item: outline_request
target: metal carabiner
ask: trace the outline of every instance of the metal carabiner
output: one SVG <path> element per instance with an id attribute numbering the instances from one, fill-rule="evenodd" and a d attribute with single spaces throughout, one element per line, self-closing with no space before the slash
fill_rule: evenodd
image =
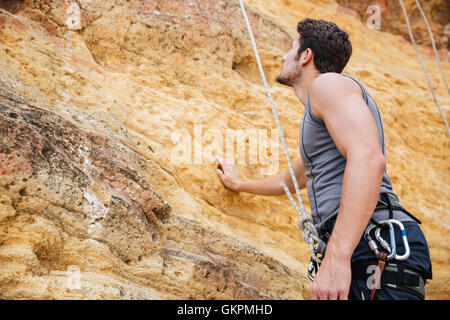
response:
<path id="1" fill-rule="evenodd" d="M 390 260 L 394 258 L 396 255 L 396 248 L 395 235 L 394 228 L 391 221 L 389 220 L 384 220 L 379 223 L 389 225 L 390 243 L 386 241 L 381 237 L 380 233 L 381 229 L 377 228 L 375 231 L 375 237 L 388 252 L 389 253 L 387 257 L 386 256 L 386 260 Z"/>
<path id="2" fill-rule="evenodd" d="M 389 242 L 388 242 L 382 238 L 380 234 L 381 230 L 382 229 L 378 228 L 375 231 L 375 237 L 385 250 L 387 250 L 389 254 L 392 252 Z"/>
<path id="3" fill-rule="evenodd" d="M 314 281 L 313 271 L 315 274 L 317 271 L 317 262 L 311 257 L 309 264 L 308 263 L 307 274 L 308 278 L 312 281 Z"/>
<path id="4" fill-rule="evenodd" d="M 407 259 L 410 255 L 410 250 L 408 241 L 405 228 L 404 227 L 403 223 L 395 219 L 389 219 L 390 222 L 398 225 L 400 229 L 405 249 L 405 253 L 402 255 L 397 255 L 396 253 L 395 258 L 396 260 L 403 261 Z"/>
<path id="5" fill-rule="evenodd" d="M 367 241 L 370 248 L 378 259 L 380 253 L 378 249 L 378 247 L 375 241 L 371 238 L 370 233 L 372 230 L 373 229 L 378 227 L 374 224 L 370 224 L 366 229 L 364 235 L 364 239 Z"/>
<path id="6" fill-rule="evenodd" d="M 405 253 L 402 255 L 395 254 L 395 259 L 401 261 L 403 261 L 407 259 L 410 255 L 410 250 L 409 245 L 406 234 L 406 231 L 403 224 L 399 221 L 395 219 L 390 219 L 386 221 L 388 221 L 392 224 L 393 223 L 398 225 L 400 229 L 402 236 L 403 243 L 405 248 Z M 379 229 L 375 230 L 375 235 L 377 239 L 382 245 L 385 249 L 386 244 L 388 245 L 390 244 L 381 237 Z"/>
<path id="7" fill-rule="evenodd" d="M 378 223 L 382 225 L 386 225 L 389 227 L 390 233 L 391 245 L 379 236 L 379 232 L 380 228 L 373 224 L 369 225 L 366 229 L 364 235 L 364 239 L 367 241 L 370 248 L 378 259 L 380 255 L 380 252 L 376 243 L 369 234 L 373 229 L 377 229 L 375 230 L 377 240 L 379 240 L 382 245 L 389 253 L 386 259 L 389 260 L 393 258 L 396 254 L 396 248 L 395 239 L 394 228 L 391 222 L 387 220 L 384 220 Z"/>

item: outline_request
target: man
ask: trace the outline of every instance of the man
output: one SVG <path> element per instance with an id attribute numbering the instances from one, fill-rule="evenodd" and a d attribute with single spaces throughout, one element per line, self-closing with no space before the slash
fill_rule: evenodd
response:
<path id="1" fill-rule="evenodd" d="M 307 187 L 311 211 L 316 226 L 322 234 L 329 234 L 326 253 L 312 286 L 312 299 L 368 299 L 373 294 L 375 299 L 424 299 L 424 282 L 431 277 L 431 265 L 427 243 L 414 217 L 399 205 L 386 170 L 384 134 L 379 110 L 364 86 L 355 79 L 340 74 L 353 54 L 348 34 L 333 23 L 321 20 L 305 19 L 298 23 L 299 38 L 294 40 L 290 50 L 282 59 L 283 65 L 277 81 L 294 89 L 294 93 L 305 107 L 304 115 L 300 128 L 300 150 L 301 158 L 293 162 L 293 168 L 300 188 Z M 402 263 L 392 259 L 381 274 L 382 287 L 377 290 L 371 288 L 373 273 L 377 264 L 377 259 L 362 235 L 371 221 L 379 222 L 391 217 L 401 221 L 407 229 L 411 252 L 410 257 Z M 224 186 L 234 191 L 265 195 L 285 194 L 280 184 L 284 182 L 293 193 L 294 187 L 289 171 L 260 180 L 252 181 L 241 181 L 235 166 L 225 159 L 217 158 L 219 164 L 216 171 Z M 396 229 L 397 252 L 403 250 L 400 231 Z M 382 229 L 381 235 L 387 236 L 387 230 Z"/>

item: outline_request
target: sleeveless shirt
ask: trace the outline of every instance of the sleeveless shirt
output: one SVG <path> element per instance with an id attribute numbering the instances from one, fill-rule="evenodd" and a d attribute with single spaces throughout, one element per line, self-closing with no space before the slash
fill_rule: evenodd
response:
<path id="1" fill-rule="evenodd" d="M 305 173 L 309 179 L 306 186 L 313 219 L 314 223 L 317 228 L 322 228 L 326 221 L 338 214 L 340 203 L 342 185 L 346 163 L 346 159 L 342 155 L 337 148 L 327 129 L 323 120 L 319 119 L 312 114 L 308 94 L 308 98 L 300 128 L 300 153 L 306 170 Z M 375 102 L 362 84 L 357 80 L 352 77 L 345 75 L 357 82 L 363 93 L 365 101 L 369 109 L 375 120 L 383 153 L 385 155 L 384 133 L 381 116 L 377 106 Z M 399 201 L 398 197 L 393 190 L 391 181 L 385 169 L 380 188 L 380 193 L 386 192 L 391 194 Z M 387 209 L 374 211 L 372 217 L 377 220 L 387 219 L 389 214 Z M 394 218 L 400 221 L 414 221 L 400 210 L 394 210 Z"/>

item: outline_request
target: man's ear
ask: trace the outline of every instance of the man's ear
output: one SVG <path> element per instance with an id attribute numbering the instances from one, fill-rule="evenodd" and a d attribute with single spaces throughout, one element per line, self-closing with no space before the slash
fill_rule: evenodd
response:
<path id="1" fill-rule="evenodd" d="M 302 53 L 300 57 L 300 62 L 302 65 L 306 65 L 309 61 L 312 61 L 313 57 L 313 53 L 311 49 L 310 48 L 306 48 Z"/>

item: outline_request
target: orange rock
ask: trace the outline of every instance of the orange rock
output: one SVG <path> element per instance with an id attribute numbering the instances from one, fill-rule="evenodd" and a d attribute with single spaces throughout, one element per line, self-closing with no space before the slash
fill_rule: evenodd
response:
<path id="1" fill-rule="evenodd" d="M 309 251 L 297 228 L 297 215 L 286 196 L 266 197 L 234 193 L 224 188 L 215 174 L 216 165 L 202 158 L 211 150 L 212 142 L 223 142 L 221 156 L 225 155 L 227 130 L 268 133 L 275 125 L 238 2 L 209 0 L 176 1 L 136 0 L 119 3 L 100 1 L 81 2 L 81 28 L 67 28 L 64 8 L 58 6 L 59 1 L 26 1 L 13 8 L 0 5 L 26 22 L 26 28 L 7 13 L 0 11 L 0 44 L 6 54 L 0 55 L 0 196 L 0 298 L 70 299 L 75 298 L 100 299 L 154 298 L 171 299 L 301 299 L 310 297 L 310 283 L 305 274 Z M 422 226 L 430 245 L 434 276 L 427 287 L 428 298 L 448 299 L 450 294 L 445 284 L 449 281 L 448 254 L 450 246 L 448 214 L 450 170 L 448 163 L 448 137 L 411 44 L 392 29 L 370 30 L 350 11 L 340 9 L 335 1 L 247 0 L 248 13 L 292 159 L 298 158 L 298 131 L 304 108 L 290 89 L 277 84 L 274 80 L 280 71 L 281 59 L 296 36 L 296 23 L 307 16 L 333 21 L 349 32 L 355 52 L 344 72 L 361 80 L 379 105 L 385 130 L 387 170 L 402 204 L 424 222 Z M 274 153 L 269 137 L 266 145 L 258 144 L 258 164 L 251 164 L 247 155 L 238 169 L 244 179 L 264 178 L 265 171 L 276 173 L 287 168 L 282 149 Z M 429 47 L 421 47 L 434 86 L 448 119 L 450 101 Z M 41 12 L 57 30 L 49 33 L 40 21 L 31 20 L 30 8 Z M 188 158 L 199 163 L 183 163 L 172 150 L 189 150 Z M 440 50 L 445 73 L 449 74 L 448 49 Z M 67 280 L 79 278 L 80 288 Z M 251 138 L 249 134 L 245 151 L 249 153 Z M 202 153 L 195 145 L 204 139 Z M 200 122 L 203 135 L 195 135 Z M 302 193 L 308 211 L 306 189 Z M 11 111 L 19 115 L 16 119 L 9 117 Z M 265 152 L 269 161 L 263 164 Z M 393 27 L 401 27 L 400 19 Z"/>

